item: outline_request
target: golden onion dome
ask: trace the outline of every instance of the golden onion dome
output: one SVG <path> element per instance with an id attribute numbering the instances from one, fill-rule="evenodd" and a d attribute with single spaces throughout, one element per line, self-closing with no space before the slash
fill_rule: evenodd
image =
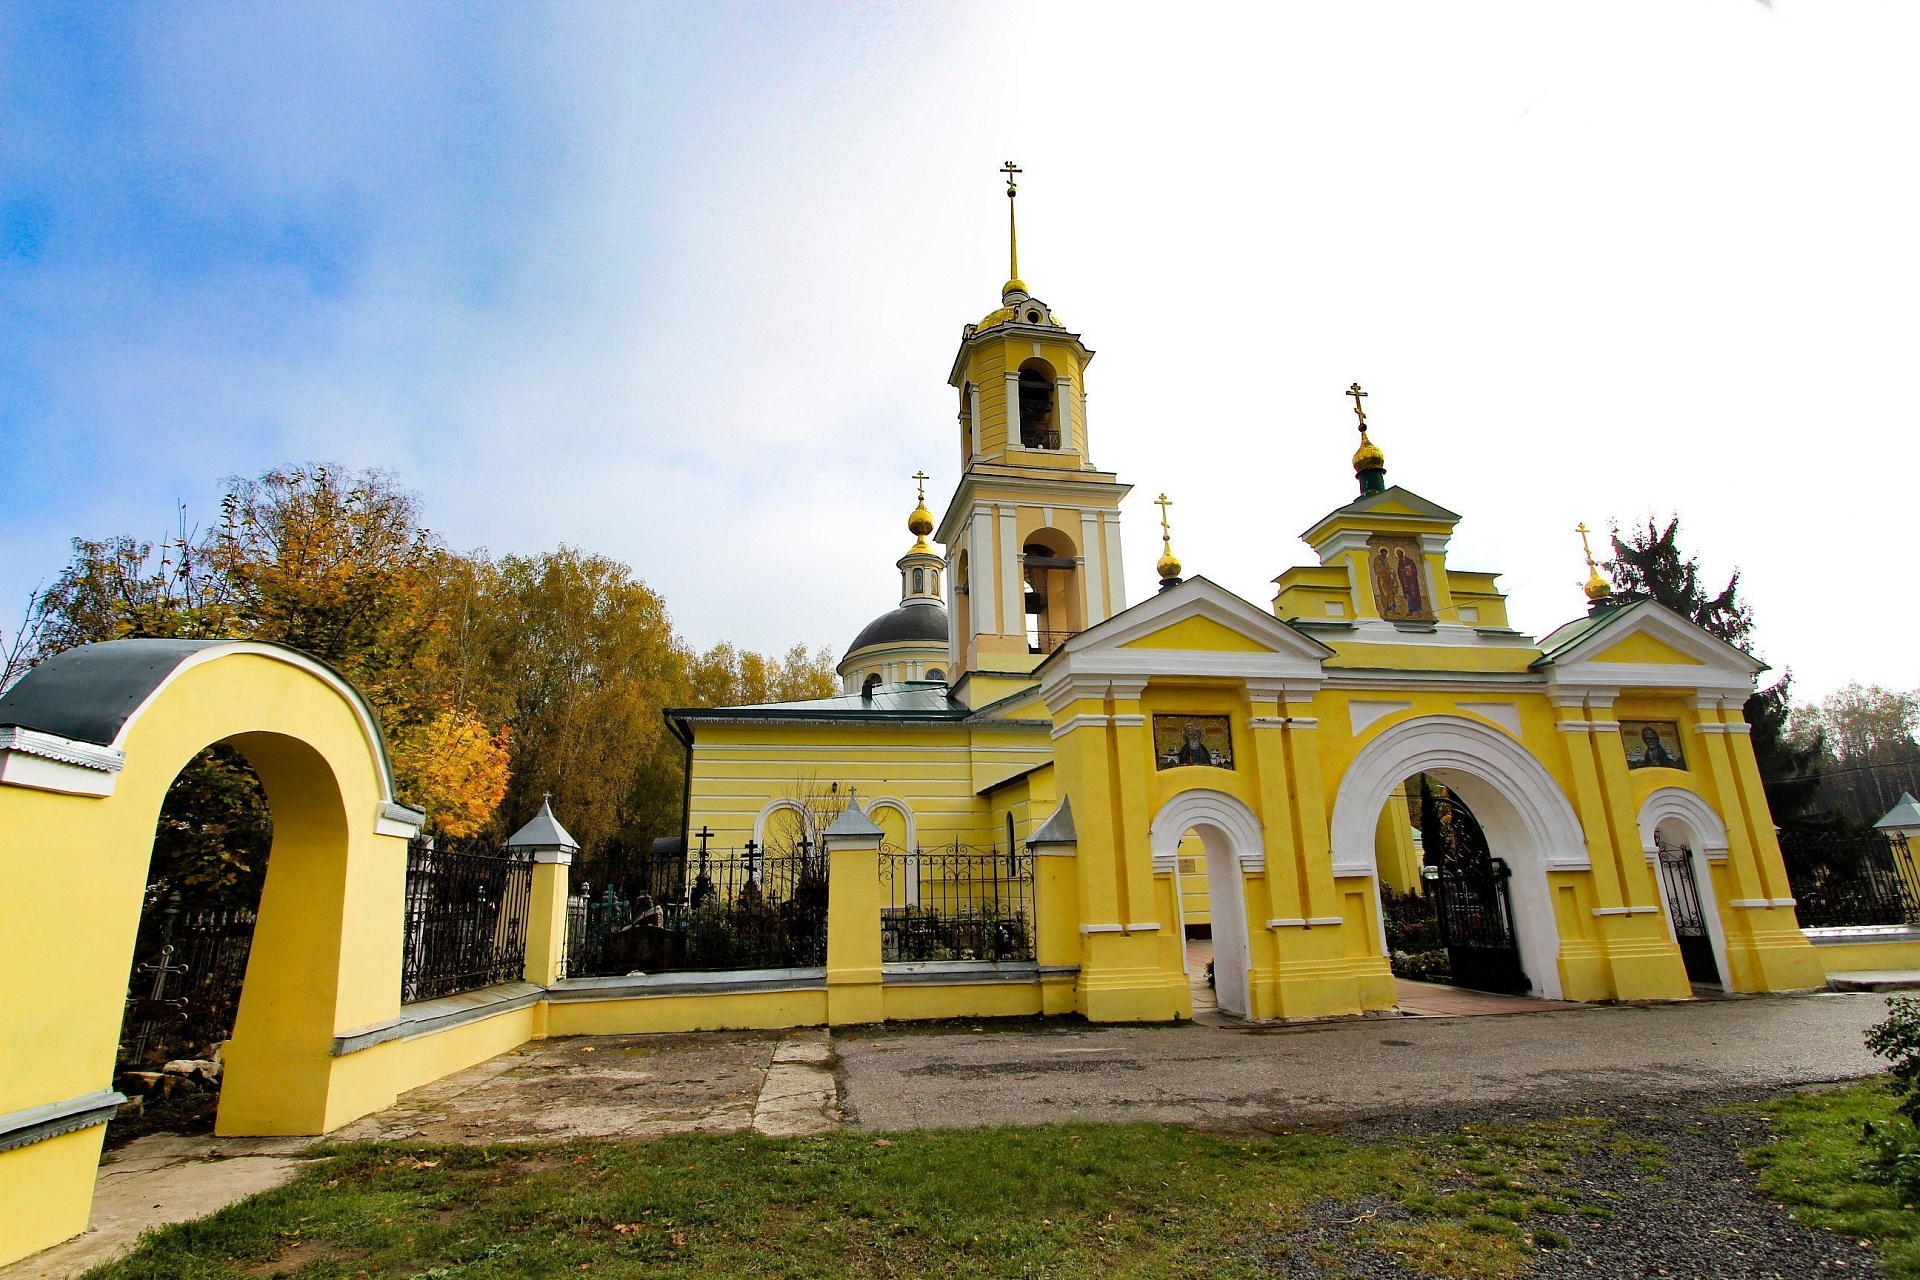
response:
<path id="1" fill-rule="evenodd" d="M 1596 567 L 1590 567 L 1590 577 L 1584 588 L 1585 594 L 1589 601 L 1596 602 L 1607 600 L 1612 597 L 1612 588 Z"/>
<path id="2" fill-rule="evenodd" d="M 1179 578 L 1182 571 L 1182 564 L 1171 551 L 1169 547 L 1165 547 L 1156 565 L 1156 571 L 1162 580 Z"/>
<path id="3" fill-rule="evenodd" d="M 1383 470 L 1385 462 L 1384 452 L 1368 438 L 1363 426 L 1362 431 L 1362 443 L 1353 456 L 1352 465 L 1356 473 L 1371 470 Z"/>
<path id="4" fill-rule="evenodd" d="M 934 523 L 931 513 L 922 499 L 910 515 L 908 522 L 909 531 L 915 535 L 916 543 L 912 549 L 913 553 L 928 552 L 930 548 L 926 541 L 926 536 L 933 531 Z"/>

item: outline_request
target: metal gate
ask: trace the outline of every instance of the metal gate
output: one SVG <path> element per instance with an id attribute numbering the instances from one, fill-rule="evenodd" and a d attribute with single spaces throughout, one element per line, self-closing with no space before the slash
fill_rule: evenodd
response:
<path id="1" fill-rule="evenodd" d="M 1421 826 L 1426 865 L 1423 874 L 1448 955 L 1453 985 L 1505 993 L 1526 993 L 1531 986 L 1522 968 L 1515 938 L 1509 881 L 1511 872 L 1504 860 L 1492 856 L 1482 829 L 1470 810 L 1447 790 L 1433 788 L 1423 776 L 1421 784 Z"/>
<path id="2" fill-rule="evenodd" d="M 1698 890 L 1691 851 L 1685 846 L 1671 845 L 1655 834 L 1660 879 L 1674 931 L 1690 983 L 1716 984 L 1721 982 Z"/>

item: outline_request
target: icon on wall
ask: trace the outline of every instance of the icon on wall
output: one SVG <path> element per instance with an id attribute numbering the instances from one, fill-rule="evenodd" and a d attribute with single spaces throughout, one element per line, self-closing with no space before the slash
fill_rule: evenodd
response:
<path id="1" fill-rule="evenodd" d="M 1686 769 L 1678 725 L 1674 722 L 1631 720 L 1621 720 L 1620 725 L 1629 768 L 1663 767 L 1677 769 Z"/>
<path id="2" fill-rule="evenodd" d="M 1154 747 L 1157 769 L 1163 769 L 1187 766 L 1205 766 L 1233 769 L 1231 719 L 1227 716 L 1154 715 L 1153 720 Z"/>
<path id="3" fill-rule="evenodd" d="M 1371 535 L 1367 541 L 1367 558 L 1376 607 L 1381 617 L 1393 621 L 1433 621 L 1436 615 L 1427 582 L 1424 557 L 1418 539 L 1402 535 Z"/>

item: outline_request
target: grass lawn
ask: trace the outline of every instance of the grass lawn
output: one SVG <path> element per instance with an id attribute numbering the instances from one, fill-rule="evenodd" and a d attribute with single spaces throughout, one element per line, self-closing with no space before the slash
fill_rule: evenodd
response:
<path id="1" fill-rule="evenodd" d="M 1332 1277 L 1343 1273 L 1336 1253 L 1314 1239 L 1313 1220 L 1336 1223 L 1343 1239 L 1395 1255 L 1431 1276 L 1516 1276 L 1537 1250 L 1567 1243 L 1553 1227 L 1575 1213 L 1608 1214 L 1569 1188 L 1574 1161 L 1601 1148 L 1657 1162 L 1657 1150 L 1621 1137 L 1606 1121 L 1579 1119 L 1465 1128 L 1441 1136 L 1363 1147 L 1318 1134 L 1219 1136 L 1170 1126 L 1114 1125 L 830 1136 L 778 1141 L 728 1134 L 532 1147 L 339 1146 L 286 1187 L 149 1237 L 132 1256 L 91 1273 L 104 1280 L 247 1276 L 481 1278 L 561 1275 L 674 1277 L 1007 1276 L 1106 1277 L 1272 1275 L 1283 1259 Z"/>
<path id="2" fill-rule="evenodd" d="M 1775 1125 L 1775 1140 L 1748 1153 L 1748 1162 L 1761 1170 L 1761 1188 L 1774 1199 L 1791 1207 L 1798 1221 L 1857 1239 L 1874 1240 L 1887 1276 L 1920 1280 L 1920 1216 L 1911 1197 L 1876 1179 L 1866 1163 L 1873 1152 L 1863 1133 L 1866 1124 L 1887 1125 L 1894 1117 L 1894 1095 L 1882 1080 L 1827 1091 L 1792 1094 L 1763 1106 Z"/>

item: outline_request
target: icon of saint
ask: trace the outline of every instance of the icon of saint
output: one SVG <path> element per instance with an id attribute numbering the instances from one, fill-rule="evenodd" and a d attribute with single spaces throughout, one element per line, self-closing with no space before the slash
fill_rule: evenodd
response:
<path id="1" fill-rule="evenodd" d="M 1210 765 L 1212 761 L 1211 753 L 1202 740 L 1202 729 L 1196 724 L 1189 723 L 1184 728 L 1184 739 L 1176 757 L 1176 764 L 1181 765 Z"/>
<path id="2" fill-rule="evenodd" d="M 1428 611 L 1422 597 L 1418 568 L 1404 550 L 1396 549 L 1397 575 L 1401 592 L 1405 602 L 1405 611 L 1408 616 L 1424 615 Z"/>

